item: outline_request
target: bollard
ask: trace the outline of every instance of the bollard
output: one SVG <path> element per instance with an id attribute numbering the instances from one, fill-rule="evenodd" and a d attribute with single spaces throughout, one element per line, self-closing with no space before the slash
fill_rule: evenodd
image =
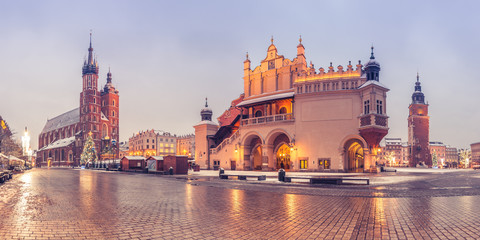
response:
<path id="1" fill-rule="evenodd" d="M 220 168 L 219 171 L 219 176 L 221 179 L 221 175 L 225 173 L 224 168 Z"/>
<path id="2" fill-rule="evenodd" d="M 280 170 L 279 168 L 278 175 L 278 180 L 284 182 L 285 180 L 285 171 L 282 167 Z"/>
<path id="3" fill-rule="evenodd" d="M 169 175 L 173 175 L 173 167 L 170 167 L 169 170 Z"/>

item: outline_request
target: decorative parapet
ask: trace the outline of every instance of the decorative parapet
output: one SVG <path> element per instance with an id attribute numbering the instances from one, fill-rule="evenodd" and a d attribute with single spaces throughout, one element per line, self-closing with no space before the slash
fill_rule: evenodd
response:
<path id="1" fill-rule="evenodd" d="M 363 115 L 359 117 L 360 119 L 360 128 L 364 127 L 373 126 L 388 127 L 388 116 L 372 113 L 364 115 Z"/>
<path id="2" fill-rule="evenodd" d="M 292 113 L 288 113 L 286 114 L 282 114 L 265 116 L 261 117 L 252 118 L 244 119 L 241 121 L 241 125 L 244 126 L 254 125 L 261 124 L 266 124 L 274 122 L 291 121 L 293 121 L 294 120 L 293 115 Z"/>

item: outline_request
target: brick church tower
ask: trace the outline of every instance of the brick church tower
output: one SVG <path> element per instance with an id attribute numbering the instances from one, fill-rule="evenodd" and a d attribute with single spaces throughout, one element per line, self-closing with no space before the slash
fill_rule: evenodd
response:
<path id="1" fill-rule="evenodd" d="M 409 162 L 409 166 L 413 167 L 422 162 L 431 167 L 432 163 L 430 154 L 429 149 L 429 127 L 428 104 L 425 103 L 425 97 L 421 90 L 421 86 L 418 74 L 417 75 L 417 81 L 415 84 L 415 91 L 412 95 L 412 102 L 409 106 L 408 129 Z"/>
<path id="2" fill-rule="evenodd" d="M 114 147 L 117 147 L 119 140 L 119 99 L 118 90 L 116 90 L 112 82 L 112 74 L 109 69 L 107 76 L 107 82 L 104 87 L 100 92 L 102 103 L 102 125 L 101 127 L 102 131 L 101 138 L 102 136 L 103 145 L 115 143 Z M 117 158 L 118 154 L 114 157 Z M 111 141 L 116 140 L 113 142 Z"/>
<path id="3" fill-rule="evenodd" d="M 119 137 L 119 97 L 118 92 L 112 84 L 112 75 L 110 70 L 107 75 L 107 82 L 101 92 L 98 89 L 98 77 L 99 70 L 98 63 L 93 54 L 92 42 L 90 33 L 90 44 L 88 50 L 88 57 L 85 61 L 82 70 L 82 80 L 83 78 L 82 91 L 80 94 L 80 127 L 82 131 L 82 143 L 79 149 L 83 149 L 83 143 L 91 131 L 95 144 L 95 148 L 100 160 L 102 158 L 101 154 L 104 152 L 106 147 L 114 148 L 117 146 Z"/>

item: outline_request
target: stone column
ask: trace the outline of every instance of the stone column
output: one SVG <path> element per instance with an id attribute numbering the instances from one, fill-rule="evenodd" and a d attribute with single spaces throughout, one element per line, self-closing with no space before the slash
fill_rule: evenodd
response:
<path id="1" fill-rule="evenodd" d="M 242 162 L 243 170 L 252 170 L 251 167 L 251 147 L 249 146 L 241 146 L 241 153 L 240 157 L 242 158 Z"/>
<path id="2" fill-rule="evenodd" d="M 275 169 L 275 157 L 273 151 L 273 145 L 269 145 L 265 144 L 261 146 L 263 151 L 262 156 L 262 170 L 271 170 Z"/>
<path id="3" fill-rule="evenodd" d="M 373 155 L 373 151 L 372 153 L 368 148 L 364 148 L 364 171 L 370 171 L 371 166 L 373 166 L 375 165 L 371 163 L 375 161 L 376 155 Z"/>

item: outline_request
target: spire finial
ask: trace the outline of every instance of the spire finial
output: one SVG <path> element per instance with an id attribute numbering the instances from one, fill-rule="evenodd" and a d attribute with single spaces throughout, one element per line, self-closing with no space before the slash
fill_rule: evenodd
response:
<path id="1" fill-rule="evenodd" d="M 417 82 L 419 82 L 419 72 L 417 70 Z"/>
<path id="2" fill-rule="evenodd" d="M 208 98 L 207 97 L 205 98 L 206 104 L 205 102 L 205 107 L 208 107 Z"/>
<path id="3" fill-rule="evenodd" d="M 92 47 L 92 31 L 90 28 L 90 45 L 89 45 L 91 49 Z"/>
<path id="4" fill-rule="evenodd" d="M 302 42 L 302 36 L 300 34 L 299 41 L 301 44 Z"/>
<path id="5" fill-rule="evenodd" d="M 373 49 L 374 51 L 374 47 L 372 43 L 371 50 L 371 55 L 370 59 L 375 59 Z"/>
<path id="6" fill-rule="evenodd" d="M 273 35 L 271 37 L 271 44 L 273 44 L 274 40 Z"/>
<path id="7" fill-rule="evenodd" d="M 249 60 L 249 55 L 247 50 L 246 55 L 246 60 Z"/>

